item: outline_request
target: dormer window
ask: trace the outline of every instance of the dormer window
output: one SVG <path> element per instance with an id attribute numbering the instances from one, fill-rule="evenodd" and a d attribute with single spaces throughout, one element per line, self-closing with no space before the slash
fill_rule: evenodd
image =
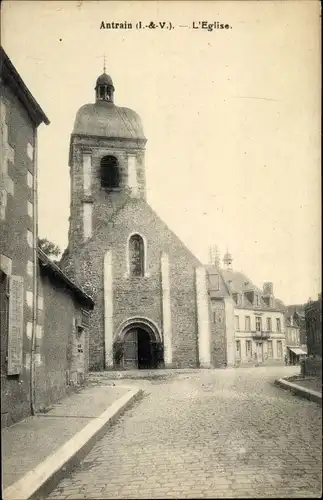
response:
<path id="1" fill-rule="evenodd" d="M 100 166 L 100 171 L 101 187 L 110 189 L 119 188 L 120 186 L 120 179 L 119 166 L 117 158 L 113 156 L 106 156 L 101 159 Z"/>

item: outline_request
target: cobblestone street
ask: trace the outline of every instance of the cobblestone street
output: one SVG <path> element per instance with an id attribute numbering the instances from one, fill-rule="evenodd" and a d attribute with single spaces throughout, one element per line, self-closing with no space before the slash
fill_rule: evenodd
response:
<path id="1" fill-rule="evenodd" d="M 321 493 L 321 443 L 321 408 L 315 403 L 293 396 L 290 392 L 274 386 L 275 379 L 297 373 L 298 367 L 260 367 L 247 369 L 207 370 L 153 380 L 125 380 L 116 383 L 132 384 L 142 387 L 146 396 L 123 415 L 98 443 L 69 477 L 65 478 L 51 494 L 49 498 L 72 499 L 121 498 L 220 498 L 319 497 Z"/>

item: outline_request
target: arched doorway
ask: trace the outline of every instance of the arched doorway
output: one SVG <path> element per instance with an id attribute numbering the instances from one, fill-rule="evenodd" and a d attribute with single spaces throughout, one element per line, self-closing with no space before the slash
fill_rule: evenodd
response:
<path id="1" fill-rule="evenodd" d="M 147 320 L 143 321 L 138 320 L 136 321 L 128 321 L 120 330 L 118 337 L 123 345 L 123 355 L 120 365 L 125 369 L 155 369 L 163 365 L 163 352 L 161 339 L 156 326 Z"/>

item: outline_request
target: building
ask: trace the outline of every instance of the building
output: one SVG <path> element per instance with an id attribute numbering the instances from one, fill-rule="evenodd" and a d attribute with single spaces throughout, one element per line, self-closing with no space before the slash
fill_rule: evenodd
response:
<path id="1" fill-rule="evenodd" d="M 305 360 L 303 371 L 307 375 L 322 378 L 322 299 L 320 294 L 317 301 L 308 301 L 305 307 L 305 315 L 307 338 L 307 344 L 308 356 Z"/>
<path id="2" fill-rule="evenodd" d="M 307 347 L 301 346 L 300 339 L 300 329 L 298 325 L 294 320 L 294 316 L 287 317 L 285 315 L 285 332 L 286 354 L 286 359 L 288 364 L 292 365 L 298 364 L 303 357 L 307 355 Z"/>
<path id="3" fill-rule="evenodd" d="M 300 333 L 300 344 L 304 350 L 307 344 L 306 335 L 305 312 L 305 305 L 303 304 L 295 304 L 293 305 L 286 306 L 285 314 L 287 318 L 293 317 L 293 324 L 297 325 L 299 327 Z"/>
<path id="4" fill-rule="evenodd" d="M 233 302 L 232 334 L 228 336 L 234 339 L 234 355 L 228 350 L 228 356 L 233 360 L 233 364 L 237 366 L 252 364 L 279 364 L 284 362 L 285 344 L 285 330 L 283 308 L 282 303 L 274 296 L 272 283 L 265 282 L 262 290 L 257 287 L 243 273 L 232 270 L 233 259 L 230 253 L 226 252 L 223 260 L 224 266 L 222 270 L 217 266 L 207 265 L 207 271 L 209 278 L 209 292 L 212 298 L 214 294 L 211 283 L 215 276 L 224 281 L 225 287 L 221 286 L 219 290 L 217 300 L 223 297 L 228 301 L 230 296 Z M 229 325 L 231 321 L 226 315 L 226 321 Z M 214 316 L 213 323 L 217 320 Z"/>
<path id="5" fill-rule="evenodd" d="M 77 112 L 70 142 L 70 154 L 69 159 L 71 183 L 70 225 L 68 247 L 64 253 L 60 264 L 65 273 L 78 283 L 94 299 L 96 306 L 91 319 L 90 350 L 90 367 L 95 370 L 110 369 L 114 367 L 124 368 L 185 367 L 210 366 L 210 340 L 209 307 L 205 268 L 151 208 L 146 199 L 145 158 L 146 139 L 139 114 L 128 108 L 116 106 L 114 100 L 115 89 L 111 78 L 105 71 L 97 80 L 95 88 L 95 102 L 83 105 Z"/>
<path id="6" fill-rule="evenodd" d="M 35 340 L 35 363 L 34 402 L 36 410 L 44 409 L 65 396 L 72 390 L 85 382 L 89 368 L 89 334 L 90 314 L 94 304 L 91 298 L 86 294 L 67 277 L 58 266 L 51 261 L 42 251 L 38 248 L 38 271 L 37 326 Z"/>
<path id="7" fill-rule="evenodd" d="M 1 337 L 1 422 L 4 427 L 28 416 L 66 393 L 68 386 L 65 372 L 68 368 L 72 379 L 80 368 L 76 367 L 76 358 L 68 364 L 66 360 L 67 348 L 72 342 L 72 319 L 80 309 L 90 310 L 93 306 L 93 301 L 75 286 L 72 293 L 71 286 L 62 275 L 49 271 L 54 267 L 37 248 L 37 128 L 41 123 L 50 124 L 48 119 L 26 86 L 4 50 L 1 47 L 1 157 L 0 256 L 0 315 Z"/>
<path id="8" fill-rule="evenodd" d="M 211 340 L 210 344 L 211 352 L 211 362 L 213 367 L 218 368 L 228 366 L 235 366 L 235 348 L 234 325 L 234 300 L 218 266 L 206 266 L 208 282 L 208 291 L 210 302 L 210 310 Z"/>
<path id="9" fill-rule="evenodd" d="M 27 333 L 27 324 L 36 325 L 35 315 L 37 250 L 37 128 L 41 123 L 50 124 L 48 119 L 20 77 L 4 50 L 0 47 L 1 69 L 1 188 L 0 225 L 1 313 L 1 371 L 2 393 L 14 408 L 13 421 L 22 418 L 30 414 L 30 399 L 28 390 L 30 378 L 26 355 L 31 348 Z M 5 408 L 1 415 L 8 413 Z M 6 402 L 2 397 L 2 405 Z"/>

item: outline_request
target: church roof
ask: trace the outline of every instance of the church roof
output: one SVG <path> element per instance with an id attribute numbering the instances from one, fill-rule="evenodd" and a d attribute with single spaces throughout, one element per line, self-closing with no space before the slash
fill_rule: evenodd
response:
<path id="1" fill-rule="evenodd" d="M 285 310 L 285 306 L 281 300 L 275 298 L 275 306 L 271 307 L 262 299 L 263 291 L 259 288 L 245 275 L 241 272 L 219 269 L 213 265 L 206 266 L 209 278 L 209 291 L 212 292 L 212 296 L 225 296 L 237 294 L 244 294 L 243 303 L 240 305 L 236 304 L 235 307 L 246 309 L 273 310 L 278 310 L 282 312 Z M 218 292 L 211 291 L 214 284 L 214 275 L 219 274 L 222 278 L 228 290 L 226 293 L 224 287 L 220 285 Z M 247 292 L 256 292 L 259 296 L 259 306 L 256 307 L 249 299 Z"/>
<path id="2" fill-rule="evenodd" d="M 104 85 L 113 86 L 112 78 L 108 74 L 104 73 L 103 74 L 99 76 L 96 82 L 96 86 L 100 85 Z"/>
<path id="3" fill-rule="evenodd" d="M 102 101 L 97 101 L 96 103 L 83 105 L 78 111 L 76 115 L 73 132 L 74 135 L 80 135 L 97 136 L 110 138 L 133 139 L 138 139 L 145 140 L 141 119 L 137 113 L 131 109 L 123 107 L 119 107 L 110 102 Z"/>

